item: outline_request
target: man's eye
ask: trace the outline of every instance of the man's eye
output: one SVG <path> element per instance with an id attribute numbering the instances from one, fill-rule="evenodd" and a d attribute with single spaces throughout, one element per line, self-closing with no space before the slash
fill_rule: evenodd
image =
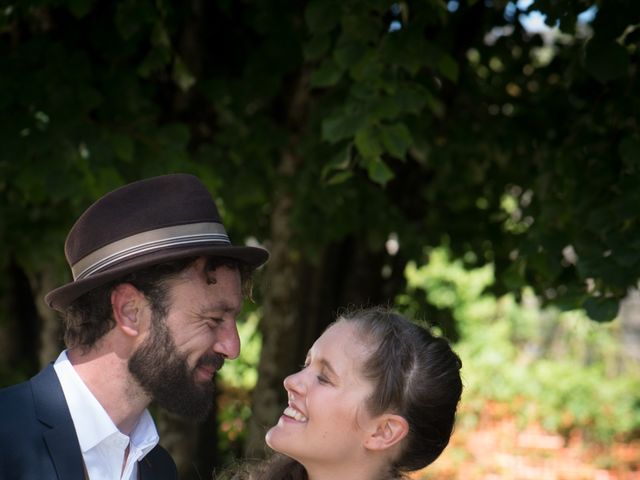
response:
<path id="1" fill-rule="evenodd" d="M 330 384 L 330 382 L 326 377 L 322 375 L 318 375 L 317 378 L 320 384 Z"/>

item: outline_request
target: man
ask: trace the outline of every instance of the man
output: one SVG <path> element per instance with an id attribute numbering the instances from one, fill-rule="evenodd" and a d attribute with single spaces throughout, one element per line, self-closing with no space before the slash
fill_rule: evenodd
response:
<path id="1" fill-rule="evenodd" d="M 85 211 L 72 228 L 65 243 L 65 252 L 75 280 L 47 294 L 46 304 L 64 314 L 66 348 L 54 362 L 29 381 L 0 391 L 0 478 L 4 480 L 50 480 L 177 479 L 176 465 L 166 451 L 158 445 L 158 435 L 147 408 L 152 401 L 169 411 L 196 419 L 204 417 L 212 406 L 213 376 L 225 360 L 238 357 L 240 344 L 235 321 L 251 271 L 266 261 L 269 253 L 260 248 L 231 245 L 209 192 L 195 176 L 175 173 L 132 183 L 105 195 Z"/>

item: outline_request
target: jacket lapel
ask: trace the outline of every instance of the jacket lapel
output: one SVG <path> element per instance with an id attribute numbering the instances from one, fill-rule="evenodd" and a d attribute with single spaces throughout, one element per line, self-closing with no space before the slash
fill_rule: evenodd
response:
<path id="1" fill-rule="evenodd" d="M 40 421 L 49 428 L 43 430 L 43 436 L 56 470 L 58 479 L 80 479 L 84 478 L 83 460 L 73 423 L 62 389 L 52 364 L 50 364 L 40 373 L 31 379 L 31 383 L 37 416 Z"/>
<path id="2" fill-rule="evenodd" d="M 169 454 L 159 445 L 158 445 L 148 453 L 139 463 L 139 476 L 140 480 L 177 480 L 178 478 L 176 466 Z"/>

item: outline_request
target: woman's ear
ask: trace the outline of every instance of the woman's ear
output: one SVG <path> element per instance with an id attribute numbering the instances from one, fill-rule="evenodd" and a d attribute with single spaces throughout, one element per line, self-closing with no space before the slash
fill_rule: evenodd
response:
<path id="1" fill-rule="evenodd" d="M 365 439 L 364 446 L 369 450 L 385 450 L 399 443 L 408 434 L 409 428 L 408 423 L 404 417 L 396 414 L 383 414 L 375 419 L 375 430 Z"/>
<path id="2" fill-rule="evenodd" d="M 129 283 L 123 283 L 116 286 L 113 290 L 111 294 L 112 313 L 117 327 L 128 336 L 135 337 L 141 333 L 141 321 L 142 313 L 146 304 L 146 300 L 143 294 L 139 290 Z"/>

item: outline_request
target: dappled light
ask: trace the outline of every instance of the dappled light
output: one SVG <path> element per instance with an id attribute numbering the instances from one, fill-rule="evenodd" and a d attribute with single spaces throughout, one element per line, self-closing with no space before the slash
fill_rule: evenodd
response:
<path id="1" fill-rule="evenodd" d="M 640 293 L 640 76 L 640 1 L 551 0 L 311 0 L 304 2 L 177 1 L 173 0 L 55 1 L 25 0 L 0 6 L 0 388 L 29 379 L 56 358 L 63 347 L 63 321 L 42 301 L 46 293 L 72 280 L 64 255 L 64 239 L 78 216 L 103 194 L 136 180 L 176 172 L 195 174 L 214 198 L 233 244 L 263 247 L 270 252 L 269 262 L 257 271 L 238 321 L 241 348 L 239 360 L 228 360 L 217 377 L 216 412 L 200 424 L 182 424 L 158 407 L 151 410 L 183 480 L 210 478 L 238 459 L 265 457 L 264 430 L 277 421 L 287 401 L 282 380 L 299 367 L 312 343 L 344 308 L 387 304 L 449 339 L 462 358 L 465 387 L 454 437 L 442 456 L 413 478 L 451 480 L 638 480 L 640 476 Z M 121 214 L 142 211 L 135 201 Z"/>
<path id="2" fill-rule="evenodd" d="M 640 364 L 635 356 L 638 348 L 625 349 L 623 319 L 604 325 L 588 322 L 581 312 L 561 312 L 552 308 L 542 308 L 530 291 L 524 291 L 517 302 L 512 295 L 496 298 L 486 290 L 493 281 L 493 270 L 486 266 L 481 268 L 465 267 L 461 261 L 451 259 L 445 248 L 430 251 L 428 264 L 419 268 L 411 264 L 406 271 L 409 289 L 397 302 L 413 314 L 417 314 L 416 297 L 424 296 L 430 304 L 453 315 L 462 334 L 456 348 L 462 357 L 465 390 L 456 428 L 450 446 L 433 466 L 413 475 L 413 479 L 506 478 L 538 480 L 634 479 L 637 475 L 640 456 L 640 407 L 637 396 L 629 393 L 640 391 Z"/>

